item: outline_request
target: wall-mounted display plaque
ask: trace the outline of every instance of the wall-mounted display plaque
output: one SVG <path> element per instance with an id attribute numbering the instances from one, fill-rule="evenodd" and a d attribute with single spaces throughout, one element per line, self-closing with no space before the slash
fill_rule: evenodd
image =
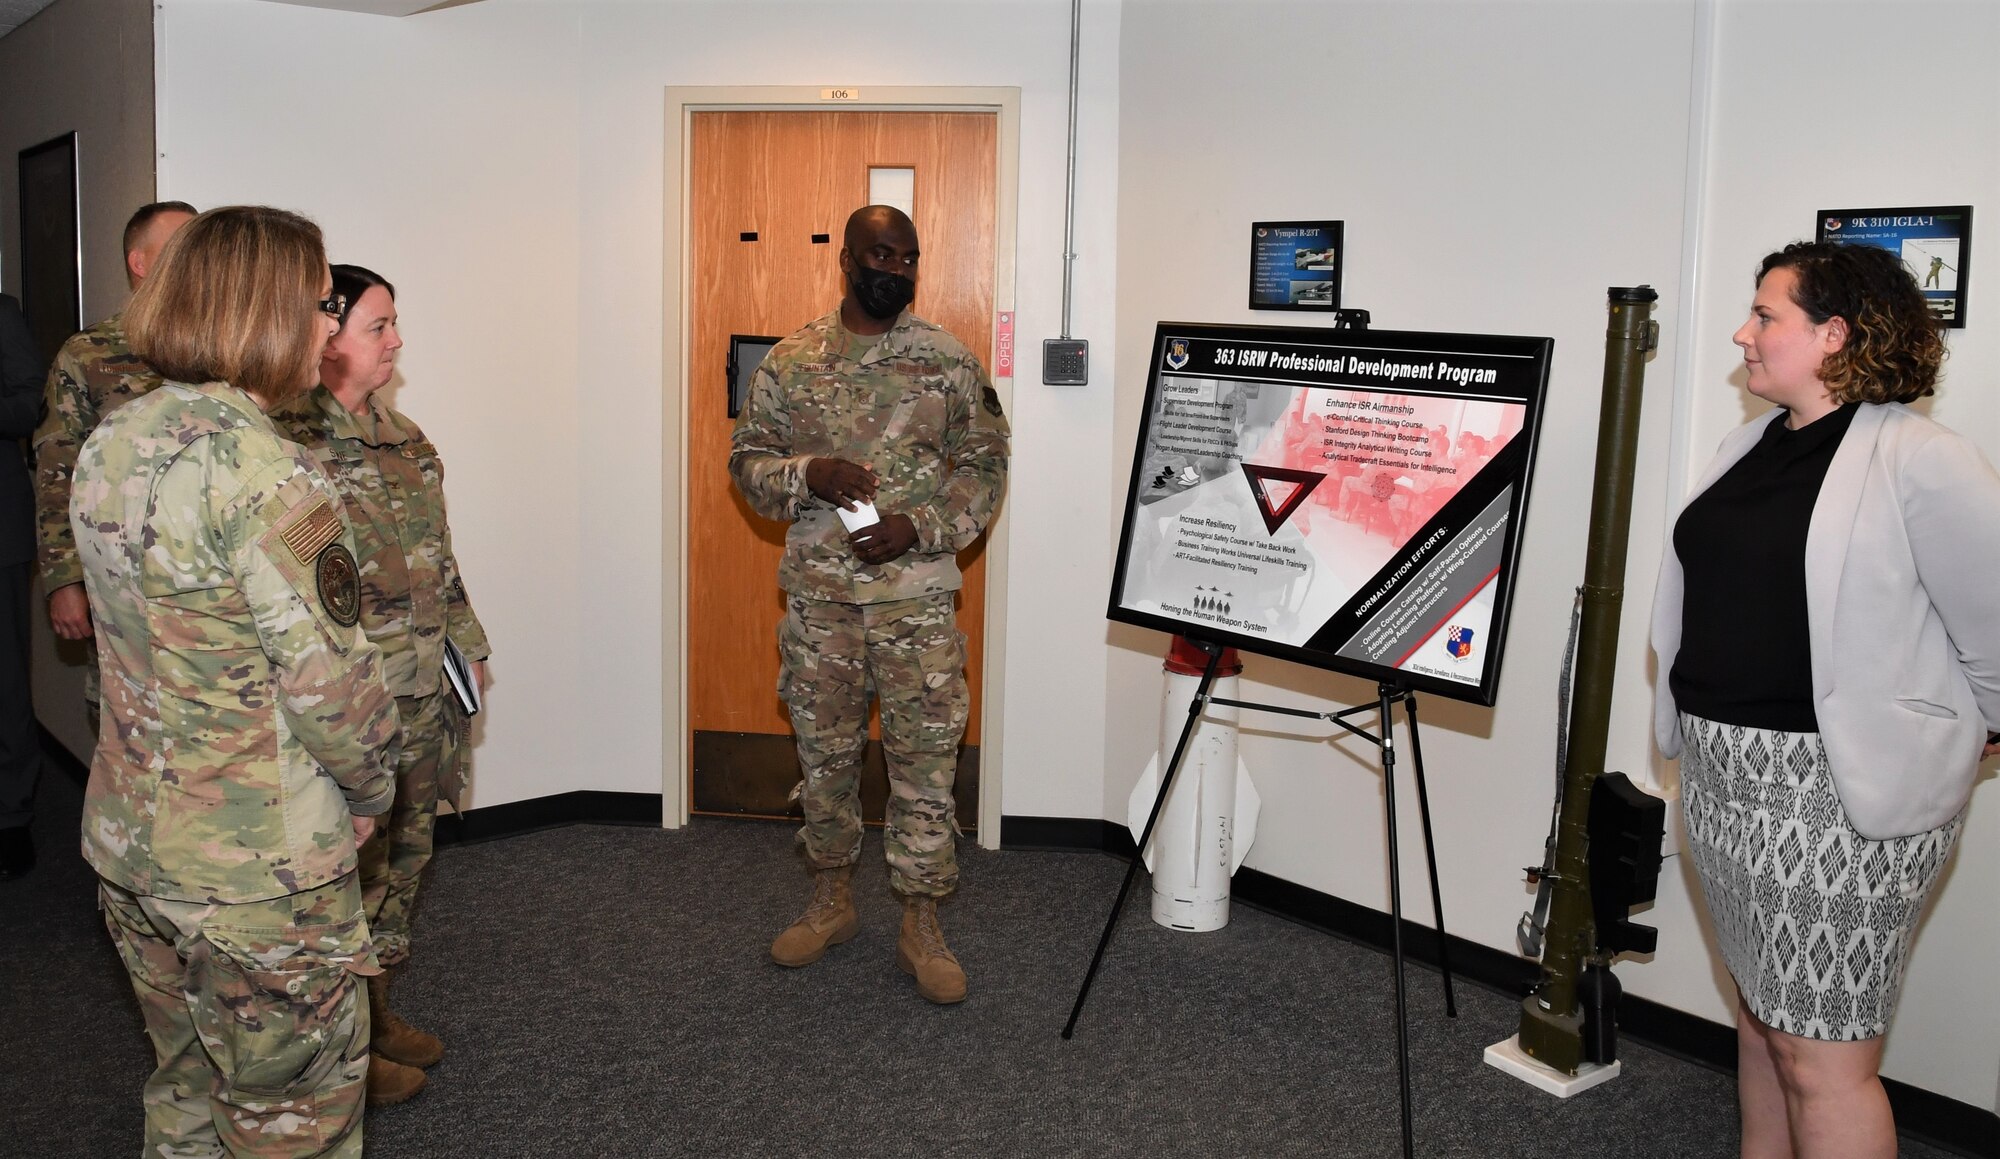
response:
<path id="1" fill-rule="evenodd" d="M 1970 253 L 1971 205 L 1947 206 L 1820 210 L 1816 236 L 1819 241 L 1872 245 L 1897 253 L 1917 280 L 1940 327 L 1963 328 Z"/>
<path id="2" fill-rule="evenodd" d="M 1343 251 L 1343 223 L 1339 221 L 1294 221 L 1290 222 L 1257 222 L 1252 225 L 1249 307 L 1255 309 L 1317 311 L 1331 313 L 1339 307 Z"/>

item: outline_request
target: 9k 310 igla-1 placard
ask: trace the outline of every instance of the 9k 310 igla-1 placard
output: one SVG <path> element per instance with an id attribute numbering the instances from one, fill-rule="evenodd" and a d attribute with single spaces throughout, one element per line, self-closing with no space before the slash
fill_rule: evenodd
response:
<path id="1" fill-rule="evenodd" d="M 1158 327 L 1110 601 L 1110 618 L 1477 703 L 1493 704 L 1552 349 L 1549 338 L 1161 323 Z"/>

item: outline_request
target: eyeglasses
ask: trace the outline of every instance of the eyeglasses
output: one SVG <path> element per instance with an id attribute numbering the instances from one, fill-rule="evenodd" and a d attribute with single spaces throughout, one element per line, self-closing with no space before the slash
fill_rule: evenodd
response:
<path id="1" fill-rule="evenodd" d="M 318 310 L 330 316 L 337 318 L 344 316 L 348 307 L 348 300 L 345 294 L 336 292 L 316 303 Z"/>

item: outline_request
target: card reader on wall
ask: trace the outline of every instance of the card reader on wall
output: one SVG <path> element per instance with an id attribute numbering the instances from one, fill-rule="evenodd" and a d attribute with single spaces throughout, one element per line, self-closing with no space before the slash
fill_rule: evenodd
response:
<path id="1" fill-rule="evenodd" d="M 1045 339 L 1042 380 L 1045 385 L 1079 386 L 1088 384 L 1088 341 L 1081 339 Z"/>

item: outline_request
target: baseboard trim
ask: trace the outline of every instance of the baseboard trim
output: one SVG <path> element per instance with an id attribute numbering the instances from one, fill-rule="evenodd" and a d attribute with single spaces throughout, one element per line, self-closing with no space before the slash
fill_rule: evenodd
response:
<path id="1" fill-rule="evenodd" d="M 1885 1077 L 1883 1081 L 1901 1135 L 1954 1154 L 1979 1159 L 1992 1159 L 2000 1154 L 2000 1114 Z"/>
<path id="2" fill-rule="evenodd" d="M 577 823 L 661 826 L 663 822 L 663 794 L 583 790 L 468 810 L 462 814 L 444 813 L 438 820 L 435 842 L 440 845 L 477 843 Z M 38 725 L 45 761 L 81 785 L 87 784 L 89 768 L 63 745 L 45 726 Z"/>
<path id="3" fill-rule="evenodd" d="M 461 814 L 447 814 L 439 817 L 436 841 L 438 845 L 478 843 L 577 823 L 659 826 L 663 823 L 663 794 L 590 790 L 582 790 L 468 810 Z"/>
<path id="4" fill-rule="evenodd" d="M 1268 913 L 1385 953 L 1392 949 L 1392 924 L 1389 914 L 1248 868 L 1234 875 L 1232 898 Z M 1972 1159 L 2000 1159 L 2000 1114 L 1892 1079 L 1883 1079 L 1902 1136 Z M 1734 1028 L 1642 998 L 1627 995 L 1620 1002 L 1619 1027 L 1623 1036 L 1674 1056 L 1733 1075 L 1736 1064 L 1736 1034 Z M 1124 825 L 1102 819 L 1002 816 L 1001 847 L 1006 850 L 1097 851 L 1128 860 L 1137 852 L 1131 833 Z M 1540 976 L 1536 962 L 1447 933 L 1444 940 L 1454 976 L 1515 998 L 1525 997 Z M 1439 947 L 1435 929 L 1404 920 L 1404 951 L 1410 961 L 1436 967 Z"/>

